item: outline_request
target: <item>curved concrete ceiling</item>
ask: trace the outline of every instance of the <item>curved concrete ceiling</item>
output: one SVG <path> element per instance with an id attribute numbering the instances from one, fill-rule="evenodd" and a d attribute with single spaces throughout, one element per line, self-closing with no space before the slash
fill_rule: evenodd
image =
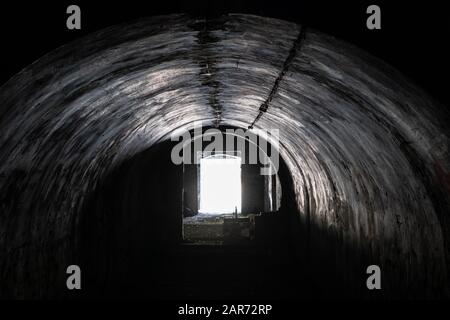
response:
<path id="1" fill-rule="evenodd" d="M 203 121 L 205 125 L 223 125 L 248 128 L 258 115 L 261 104 L 270 99 L 267 109 L 254 125 L 255 129 L 280 129 L 280 152 L 292 173 L 299 211 L 317 228 L 332 232 L 345 244 L 350 244 L 368 252 L 376 263 L 400 266 L 411 277 L 428 272 L 426 287 L 431 291 L 445 283 L 449 258 L 449 175 L 448 132 L 445 128 L 447 116 L 427 95 L 387 65 L 353 46 L 313 30 L 305 29 L 293 23 L 248 15 L 228 15 L 212 21 L 196 20 L 180 15 L 153 18 L 105 29 L 57 49 L 20 72 L 0 89 L 0 195 L 2 199 L 0 238 L 3 257 L 9 258 L 4 267 L 4 274 L 10 274 L 21 255 L 31 254 L 33 248 L 59 243 L 55 256 L 65 256 L 65 241 L 78 222 L 78 214 L 84 200 L 99 180 L 122 161 L 164 139 L 174 130 L 190 128 L 194 121 Z M 33 268 L 44 268 L 45 260 Z"/>

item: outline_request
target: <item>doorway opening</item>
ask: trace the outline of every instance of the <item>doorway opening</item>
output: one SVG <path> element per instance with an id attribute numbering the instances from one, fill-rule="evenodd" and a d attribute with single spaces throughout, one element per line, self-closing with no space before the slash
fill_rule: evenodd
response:
<path id="1" fill-rule="evenodd" d="M 208 142 L 212 140 L 194 137 L 191 144 L 199 143 L 201 150 L 194 148 L 187 149 L 182 152 L 188 152 L 189 158 L 196 161 L 183 163 L 182 218 L 182 244 L 196 244 L 221 245 L 225 244 L 254 245 L 256 238 L 256 224 L 278 212 L 281 200 L 281 186 L 276 170 L 270 170 L 268 174 L 262 168 L 275 168 L 268 153 L 272 154 L 271 146 L 260 149 L 261 140 L 252 139 L 232 134 L 225 133 L 221 144 L 210 150 Z M 233 139 L 232 143 L 223 143 Z"/>
<path id="2" fill-rule="evenodd" d="M 225 154 L 217 154 L 200 158 L 200 164 L 199 168 L 200 172 L 199 199 L 200 206 L 199 213 L 216 215 L 221 214 L 228 214 L 232 213 L 239 214 L 241 211 L 241 158 L 237 156 L 232 156 Z"/>

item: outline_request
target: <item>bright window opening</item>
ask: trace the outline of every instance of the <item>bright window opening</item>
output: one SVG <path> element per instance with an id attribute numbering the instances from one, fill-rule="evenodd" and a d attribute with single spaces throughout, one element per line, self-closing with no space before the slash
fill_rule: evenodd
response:
<path id="1" fill-rule="evenodd" d="M 224 214 L 228 213 L 241 212 L 241 157 L 231 157 L 223 155 L 215 155 L 200 159 L 200 205 L 199 212 L 210 214 Z"/>

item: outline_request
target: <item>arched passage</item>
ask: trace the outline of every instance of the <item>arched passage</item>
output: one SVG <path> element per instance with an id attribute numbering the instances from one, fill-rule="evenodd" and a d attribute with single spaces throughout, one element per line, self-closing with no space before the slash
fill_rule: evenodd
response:
<path id="1" fill-rule="evenodd" d="M 306 263 L 333 272 L 346 286 L 349 296 L 359 296 L 362 277 L 360 267 L 368 262 L 380 265 L 385 276 L 383 296 L 433 297 L 446 295 L 448 288 L 447 271 L 450 259 L 448 158 L 448 118 L 429 97 L 384 63 L 352 46 L 313 30 L 302 31 L 302 27 L 288 22 L 245 15 L 228 15 L 207 23 L 181 15 L 143 19 L 137 23 L 108 28 L 55 50 L 19 73 L 3 86 L 0 93 L 0 193 L 2 210 L 0 225 L 2 296 L 58 297 L 65 288 L 65 269 L 79 254 L 83 231 L 80 216 L 86 201 L 96 190 L 101 180 L 123 163 L 154 145 L 175 130 L 187 129 L 195 121 L 246 128 L 255 121 L 254 128 L 280 128 L 281 154 L 291 174 L 298 219 L 305 225 Z M 326 291 L 327 279 L 317 278 L 315 286 L 321 293 Z M 325 263 L 332 257 L 332 266 Z"/>

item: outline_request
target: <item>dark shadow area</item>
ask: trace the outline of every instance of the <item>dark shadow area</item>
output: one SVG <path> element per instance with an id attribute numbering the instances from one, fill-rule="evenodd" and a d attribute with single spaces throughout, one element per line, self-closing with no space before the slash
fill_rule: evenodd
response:
<path id="1" fill-rule="evenodd" d="M 289 245 L 287 210 L 269 218 L 258 220 L 256 241 L 249 245 L 191 245 L 182 243 L 182 166 L 173 165 L 170 156 L 173 142 L 164 142 L 136 156 L 123 164 L 104 180 L 95 193 L 90 196 L 83 214 L 81 256 L 85 279 L 82 297 L 95 298 L 119 297 L 124 298 L 196 298 L 209 299 L 232 298 L 278 298 L 295 297 L 300 284 L 301 273 L 297 272 L 295 257 L 290 251 L 293 247 Z M 293 197 L 286 196 L 293 202 Z"/>
<path id="2" fill-rule="evenodd" d="M 344 245 L 333 233 L 313 229 L 297 210 L 291 175 L 284 161 L 280 161 L 279 175 L 283 191 L 280 210 L 277 214 L 264 216 L 256 222 L 256 240 L 250 244 L 221 246 L 209 245 L 187 245 L 182 243 L 182 166 L 173 165 L 170 158 L 173 142 L 163 142 L 125 162 L 109 175 L 90 197 L 86 203 L 81 226 L 82 244 L 79 251 L 84 280 L 82 293 L 72 293 L 79 298 L 142 298 L 165 299 L 222 299 L 257 298 L 261 299 L 342 298 L 361 298 L 368 295 L 375 296 L 365 288 L 365 269 L 369 263 L 368 255 Z M 342 247 L 347 251 L 342 255 Z"/>

